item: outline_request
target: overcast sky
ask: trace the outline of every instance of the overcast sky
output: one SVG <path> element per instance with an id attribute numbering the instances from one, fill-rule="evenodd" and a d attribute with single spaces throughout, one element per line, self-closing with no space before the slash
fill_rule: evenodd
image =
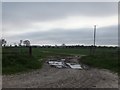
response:
<path id="1" fill-rule="evenodd" d="M 32 44 L 45 45 L 50 44 L 52 45 L 65 43 L 66 44 L 74 44 L 93 45 L 93 31 L 94 25 L 97 25 L 97 29 L 96 42 L 97 45 L 117 45 L 118 43 L 118 27 L 117 29 L 118 23 L 118 3 L 116 2 L 84 2 L 86 3 L 80 2 L 30 2 L 17 2 L 19 3 L 11 2 L 3 2 L 2 7 L 3 30 L 3 36 L 1 37 L 5 38 L 8 42 L 12 44 L 16 42 L 18 43 L 21 40 L 26 40 L 26 39 L 30 40 Z"/>

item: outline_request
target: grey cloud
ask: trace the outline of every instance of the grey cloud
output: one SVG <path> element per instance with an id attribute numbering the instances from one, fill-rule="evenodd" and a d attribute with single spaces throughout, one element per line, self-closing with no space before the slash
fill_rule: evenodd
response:
<path id="1" fill-rule="evenodd" d="M 6 27 L 8 26 L 15 27 L 17 32 L 17 28 L 22 30 L 27 28 L 28 27 L 29 27 L 31 22 L 35 22 L 39 21 L 41 22 L 53 20 L 60 19 L 70 16 L 80 16 L 95 17 L 99 18 L 100 17 L 106 17 L 110 16 L 117 15 L 118 9 L 117 5 L 119 4 L 116 2 L 84 2 L 86 3 L 80 2 L 56 2 L 57 3 L 51 2 L 22 2 L 24 3 L 17 2 L 19 3 L 11 2 L 3 2 L 2 8 L 2 12 L 3 26 Z M 66 30 L 58 29 L 45 32 L 38 32 L 32 33 L 30 32 L 25 34 L 19 35 L 15 35 L 11 37 L 5 38 L 9 41 L 12 42 L 16 42 L 22 39 L 30 39 L 33 44 L 35 43 L 44 44 L 44 42 L 52 44 L 54 43 L 57 44 L 66 43 L 70 44 L 69 43 L 93 44 L 93 29 L 89 28 L 82 28 L 84 29 L 70 30 Z M 117 43 L 117 26 L 110 26 L 112 27 L 100 28 L 97 31 L 97 44 L 102 45 L 106 44 L 107 45 L 111 44 L 116 45 Z M 9 30 L 11 30 L 12 32 L 11 27 Z M 5 30 L 7 31 L 9 29 Z"/>
<path id="2" fill-rule="evenodd" d="M 116 3 L 110 2 L 84 2 L 86 3 L 82 2 L 59 2 L 61 3 L 55 2 L 23 2 L 19 3 L 11 2 L 4 2 L 3 5 L 3 17 L 4 21 L 11 22 L 11 21 L 17 23 L 25 21 L 28 23 L 29 22 L 32 20 L 33 21 L 39 20 L 41 21 L 57 19 L 65 17 L 71 15 L 78 15 L 98 17 L 102 17 L 112 15 L 116 15 L 117 13 L 117 1 Z"/>
<path id="3" fill-rule="evenodd" d="M 92 46 L 93 42 L 93 29 L 89 28 L 82 28 L 84 29 L 68 30 L 64 30 L 58 29 L 50 31 L 44 32 L 40 32 L 30 33 L 22 35 L 16 36 L 9 38 L 11 40 L 15 38 L 16 38 L 16 40 L 26 39 L 30 39 L 33 44 L 46 44 L 44 43 L 51 44 L 59 44 L 63 43 L 70 44 L 91 44 Z M 117 36 L 118 38 L 118 33 L 117 33 L 118 31 L 117 26 L 113 26 L 109 27 L 99 28 L 97 29 L 96 44 L 101 45 L 117 45 L 118 41 Z"/>

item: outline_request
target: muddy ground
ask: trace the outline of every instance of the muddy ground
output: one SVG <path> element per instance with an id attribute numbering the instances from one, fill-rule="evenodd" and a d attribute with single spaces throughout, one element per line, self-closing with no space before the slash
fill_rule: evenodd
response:
<path id="1" fill-rule="evenodd" d="M 114 74 L 107 70 L 106 70 L 91 68 L 87 70 L 76 70 L 68 68 L 63 69 L 59 69 L 57 68 L 51 67 L 46 63 L 44 63 L 43 68 L 32 72 L 23 73 L 14 75 L 3 75 L 2 80 L 3 78 L 3 82 L 2 84 L 3 88 L 36 88 L 118 88 L 118 78 L 117 74 Z"/>

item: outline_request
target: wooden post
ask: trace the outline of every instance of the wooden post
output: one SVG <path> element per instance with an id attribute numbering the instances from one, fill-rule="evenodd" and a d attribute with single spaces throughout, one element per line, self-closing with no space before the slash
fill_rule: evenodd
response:
<path id="1" fill-rule="evenodd" d="M 29 55 L 32 56 L 32 48 L 33 47 L 29 46 Z"/>
<path id="2" fill-rule="evenodd" d="M 93 53 L 93 46 L 90 46 L 90 55 L 94 54 Z"/>

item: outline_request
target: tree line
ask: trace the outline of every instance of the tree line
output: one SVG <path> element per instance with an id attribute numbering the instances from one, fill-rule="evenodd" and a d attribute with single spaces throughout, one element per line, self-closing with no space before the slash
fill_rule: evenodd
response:
<path id="1" fill-rule="evenodd" d="M 20 40 L 20 42 L 18 44 L 14 43 L 14 46 L 30 46 L 30 41 L 28 40 Z M 0 39 L 0 46 L 4 46 L 3 47 L 7 46 L 7 40 L 3 39 Z M 12 46 L 11 43 L 10 46 Z"/>
<path id="2" fill-rule="evenodd" d="M 9 44 L 11 45 L 8 46 L 7 44 L 7 40 L 3 39 L 0 39 L 0 46 L 4 47 L 13 47 L 11 46 L 16 47 L 21 47 L 28 46 L 29 48 L 29 46 L 37 48 L 37 47 L 42 48 L 84 48 L 89 47 L 87 48 L 94 47 L 93 45 L 88 46 L 82 45 L 68 45 L 64 44 L 64 43 L 59 46 L 57 45 L 52 46 L 50 45 L 42 45 L 44 46 L 33 45 L 31 46 L 30 40 L 20 40 L 18 44 L 14 43 L 14 45 Z M 105 48 L 108 46 L 96 46 L 95 47 Z M 113 48 L 112 45 L 111 48 Z"/>

